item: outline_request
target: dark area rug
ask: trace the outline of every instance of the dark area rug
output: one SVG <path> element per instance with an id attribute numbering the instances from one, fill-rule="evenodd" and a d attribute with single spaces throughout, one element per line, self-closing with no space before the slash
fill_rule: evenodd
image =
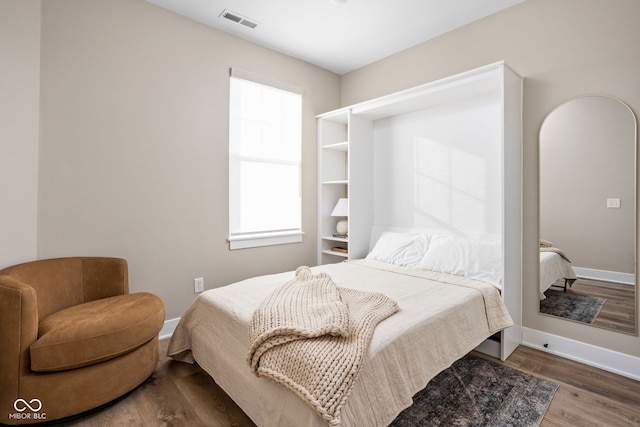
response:
<path id="1" fill-rule="evenodd" d="M 402 412 L 390 425 L 394 427 L 439 426 L 457 426 L 526 427 L 539 425 L 558 387 L 555 383 L 538 378 L 471 354 L 468 354 L 430 381 L 427 386 L 413 397 L 414 404 Z"/>
<path id="2" fill-rule="evenodd" d="M 567 292 L 550 289 L 544 292 L 546 298 L 540 302 L 540 312 L 551 315 L 561 317 L 586 323 L 592 324 L 607 300 L 603 298 L 580 294 L 568 290 Z"/>

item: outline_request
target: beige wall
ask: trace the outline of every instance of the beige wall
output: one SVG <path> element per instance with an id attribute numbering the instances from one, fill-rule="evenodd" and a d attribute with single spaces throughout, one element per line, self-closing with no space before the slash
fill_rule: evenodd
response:
<path id="1" fill-rule="evenodd" d="M 181 17 L 142 0 L 57 0 L 42 2 L 42 93 L 38 252 L 39 258 L 73 255 L 103 255 L 124 257 L 129 261 L 131 290 L 155 292 L 164 300 L 168 319 L 179 317 L 194 297 L 193 278 L 203 276 L 208 289 L 251 276 L 294 269 L 299 265 L 315 263 L 316 245 L 316 114 L 338 107 L 340 98 L 340 77 L 323 69 L 258 46 Z M 232 251 L 228 251 L 228 68 L 237 67 L 304 87 L 303 106 L 303 243 Z"/>
<path id="2" fill-rule="evenodd" d="M 636 46 L 640 36 L 637 19 L 640 14 L 640 2 L 633 0 L 617 0 L 613 2 L 601 0 L 528 0 L 523 3 L 492 16 L 343 76 L 342 103 L 347 105 L 497 61 L 503 60 L 524 78 L 523 166 L 524 170 L 524 266 L 523 300 L 524 326 L 640 357 L 640 342 L 639 338 L 539 315 L 537 295 L 538 240 L 538 204 L 537 145 L 539 128 L 546 114 L 563 101 L 581 94 L 605 94 L 619 98 L 628 104 L 637 116 L 640 111 L 640 51 Z"/>
<path id="3" fill-rule="evenodd" d="M 37 196 L 38 160 L 39 83 L 40 39 L 40 0 L 24 0 L 22 1 L 0 1 L 0 264 L 0 268 L 17 263 L 34 259 L 37 254 Z"/>
<path id="4" fill-rule="evenodd" d="M 638 114 L 640 107 L 640 54 L 633 44 L 640 39 L 640 3 L 635 0 L 529 0 L 517 6 L 344 76 L 339 76 L 206 27 L 139 0 L 59 0 L 42 2 L 41 55 L 38 59 L 40 2 L 35 0 L 0 1 L 0 54 L 3 64 L 1 116 L 12 124 L 0 126 L 2 148 L 0 229 L 2 265 L 34 257 L 36 197 L 38 193 L 38 257 L 82 254 L 124 256 L 130 261 L 132 291 L 149 290 L 161 296 L 167 306 L 167 318 L 178 317 L 193 298 L 193 277 L 204 276 L 208 289 L 251 275 L 293 268 L 315 260 L 315 114 L 345 105 L 385 94 L 503 59 L 525 79 L 524 108 L 524 304 L 525 326 L 634 355 L 640 355 L 640 339 L 538 315 L 536 294 L 538 219 L 537 208 L 537 132 L 546 114 L 564 100 L 584 93 L 603 93 L 621 98 Z M 229 252 L 227 248 L 227 69 L 233 65 L 304 87 L 303 183 L 304 195 L 303 227 L 306 233 L 303 244 Z M 40 154 L 39 191 L 37 185 L 38 71 L 41 77 Z M 5 153 L 15 154 L 15 161 L 5 161 Z"/>

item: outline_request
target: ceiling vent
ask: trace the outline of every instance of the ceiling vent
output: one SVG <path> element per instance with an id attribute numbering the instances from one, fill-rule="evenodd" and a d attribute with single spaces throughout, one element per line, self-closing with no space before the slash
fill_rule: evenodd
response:
<path id="1" fill-rule="evenodd" d="M 259 24 L 241 15 L 234 12 L 231 12 L 225 9 L 220 15 L 220 17 L 227 19 L 235 23 L 240 24 L 252 29 L 256 28 Z"/>

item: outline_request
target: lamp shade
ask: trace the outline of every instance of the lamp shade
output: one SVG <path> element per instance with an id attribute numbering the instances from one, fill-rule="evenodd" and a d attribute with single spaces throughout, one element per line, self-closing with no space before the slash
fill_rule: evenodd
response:
<path id="1" fill-rule="evenodd" d="M 348 215 L 348 199 L 346 198 L 340 198 L 336 204 L 331 214 L 331 216 L 338 217 L 347 217 Z"/>

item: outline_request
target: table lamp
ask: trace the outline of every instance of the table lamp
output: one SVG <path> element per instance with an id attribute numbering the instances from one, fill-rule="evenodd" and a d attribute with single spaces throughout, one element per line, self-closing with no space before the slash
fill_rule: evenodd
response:
<path id="1" fill-rule="evenodd" d="M 348 233 L 348 219 L 347 221 L 348 213 L 348 198 L 340 198 L 336 204 L 330 216 L 339 217 L 346 217 L 339 221 L 338 222 L 336 228 L 337 233 L 342 236 L 346 236 Z"/>

